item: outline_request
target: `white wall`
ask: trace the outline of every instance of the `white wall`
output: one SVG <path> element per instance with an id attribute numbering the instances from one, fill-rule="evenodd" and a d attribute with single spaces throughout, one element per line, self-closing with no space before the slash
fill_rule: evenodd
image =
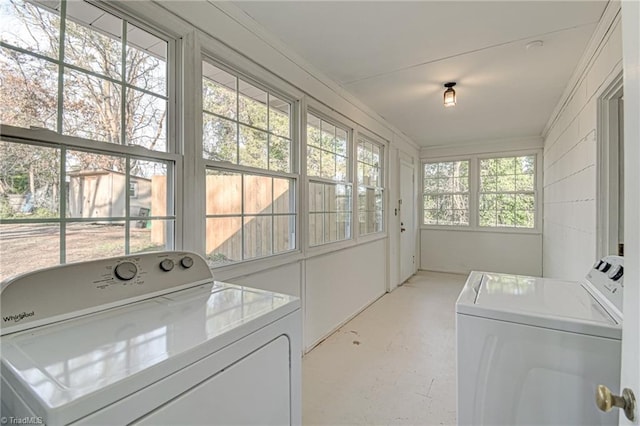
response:
<path id="1" fill-rule="evenodd" d="M 445 272 L 468 273 L 473 270 L 508 273 L 537 276 L 542 275 L 542 236 L 538 234 L 531 234 L 479 231 L 433 230 L 423 230 L 421 234 L 421 269 Z"/>
<path id="2" fill-rule="evenodd" d="M 459 228 L 452 230 L 423 227 L 420 231 L 420 269 L 467 274 L 472 270 L 478 270 L 538 276 L 542 275 L 542 235 L 539 228 L 536 232 L 509 232 L 472 229 L 466 230 Z M 461 146 L 439 146 L 421 149 L 421 160 L 432 160 L 452 158 L 465 158 L 471 155 L 509 155 L 524 151 L 539 150 L 542 146 L 542 139 L 538 137 L 525 137 L 518 139 L 487 141 L 481 141 Z M 542 199 L 539 191 L 538 199 Z M 419 218 L 423 218 L 420 211 Z M 538 167 L 538 173 L 542 168 Z"/>
<path id="3" fill-rule="evenodd" d="M 288 264 L 242 276 L 217 276 L 214 271 L 214 276 L 227 282 L 280 292 L 301 297 L 304 312 L 303 327 L 303 346 L 306 352 L 385 293 L 387 272 L 386 239 L 379 239 L 370 242 L 311 257 Z"/>
<path id="4" fill-rule="evenodd" d="M 597 135 L 597 113 L 598 97 L 621 71 L 622 54 L 619 3 L 610 3 L 588 48 L 567 89 L 548 125 L 544 142 L 544 216 L 543 239 L 543 276 L 570 279 L 581 279 L 596 259 L 596 241 Z"/>
<path id="5" fill-rule="evenodd" d="M 385 240 L 378 240 L 354 248 L 333 252 L 308 259 L 306 263 L 305 321 L 304 325 L 305 335 L 305 347 L 309 349 L 348 320 L 365 308 L 383 294 L 386 290 L 384 279 L 387 273 L 386 267 Z"/>

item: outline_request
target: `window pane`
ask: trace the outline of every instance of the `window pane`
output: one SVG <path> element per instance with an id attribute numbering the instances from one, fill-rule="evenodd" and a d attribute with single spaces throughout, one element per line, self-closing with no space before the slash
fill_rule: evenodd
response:
<path id="1" fill-rule="evenodd" d="M 480 191 L 483 192 L 496 192 L 497 190 L 497 186 L 498 178 L 494 175 L 483 175 L 480 179 Z"/>
<path id="2" fill-rule="evenodd" d="M 50 62 L 0 47 L 0 75 L 2 75 L 2 84 L 0 84 L 0 121 L 5 124 L 27 128 L 34 126 L 56 131 L 57 127 L 57 107 L 58 67 Z"/>
<path id="3" fill-rule="evenodd" d="M 267 133 L 257 130 L 249 128 L 244 126 L 240 126 L 239 160 L 239 164 L 258 168 L 267 169 L 268 165 L 267 136 Z"/>
<path id="4" fill-rule="evenodd" d="M 331 152 L 336 152 L 335 143 L 335 137 L 336 127 L 329 123 L 322 121 L 321 124 L 321 141 L 320 146 L 324 149 Z"/>
<path id="5" fill-rule="evenodd" d="M 125 226 L 124 222 L 102 222 L 98 223 L 68 223 L 66 226 L 66 263 L 97 259 L 105 257 L 120 256 L 125 254 Z"/>
<path id="6" fill-rule="evenodd" d="M 239 80 L 239 87 L 240 94 L 239 101 L 239 121 L 248 125 L 262 129 L 267 130 L 267 93 L 246 82 Z"/>
<path id="7" fill-rule="evenodd" d="M 309 186 L 309 212 L 322 212 L 324 204 L 324 184 L 311 182 Z"/>
<path id="8" fill-rule="evenodd" d="M 308 113 L 307 118 L 307 146 L 321 147 L 320 119 Z"/>
<path id="9" fill-rule="evenodd" d="M 307 168 L 307 174 L 310 176 L 314 176 L 318 177 L 321 176 L 321 156 L 322 151 L 314 147 L 308 147 Z"/>
<path id="10" fill-rule="evenodd" d="M 237 113 L 237 94 L 236 90 L 237 81 L 236 77 L 206 62 L 203 62 L 203 106 L 204 110 L 210 112 L 232 119 L 236 119 Z"/>
<path id="11" fill-rule="evenodd" d="M 221 218 L 206 218 L 206 249 L 208 264 L 213 267 L 235 262 L 242 260 L 242 219 L 239 217 L 225 217 Z"/>
<path id="12" fill-rule="evenodd" d="M 516 157 L 516 174 L 534 174 L 535 168 L 535 156 L 531 155 L 531 156 Z"/>
<path id="13" fill-rule="evenodd" d="M 336 147 L 335 151 L 338 155 L 347 156 L 347 132 L 343 129 L 336 127 Z"/>
<path id="14" fill-rule="evenodd" d="M 19 0 L 11 0 L 0 2 L 0 19 L 2 23 L 0 27 L 0 39 L 5 43 L 53 58 L 58 58 L 60 19 L 57 12 Z"/>
<path id="15" fill-rule="evenodd" d="M 126 89 L 127 96 L 125 121 L 126 131 L 126 139 L 129 145 L 134 145 L 141 146 L 150 150 L 163 151 L 167 151 L 166 140 L 166 127 L 167 103 L 164 99 L 133 89 Z"/>
<path id="16" fill-rule="evenodd" d="M 63 134 L 114 143 L 120 143 L 121 137 L 121 125 L 120 121 L 121 113 L 121 98 L 120 87 L 106 80 L 75 71 L 66 70 L 64 78 L 64 99 L 63 122 Z"/>
<path id="17" fill-rule="evenodd" d="M 291 172 L 290 157 L 290 147 L 291 143 L 290 140 L 271 135 L 269 137 L 270 142 L 269 151 L 269 170 L 284 172 Z"/>
<path id="18" fill-rule="evenodd" d="M 273 216 L 246 216 L 244 226 L 244 258 L 247 259 L 271 255 L 273 253 L 272 248 L 272 230 Z"/>
<path id="19" fill-rule="evenodd" d="M 517 194 L 516 197 L 516 209 L 519 210 L 534 210 L 534 202 L 535 198 L 533 194 Z"/>
<path id="20" fill-rule="evenodd" d="M 336 170 L 335 175 L 335 180 L 342 181 L 346 181 L 347 177 L 348 159 L 345 157 L 336 155 L 335 158 L 335 166 Z"/>
<path id="21" fill-rule="evenodd" d="M 69 2 L 66 4 L 79 3 L 79 8 L 75 9 L 73 4 L 71 11 L 99 17 L 95 24 L 76 22 L 70 19 L 66 19 L 64 58 L 65 62 L 101 75 L 121 80 L 122 62 L 122 20 L 84 2 Z M 115 34 L 103 33 L 102 28 L 107 28 Z"/>
<path id="22" fill-rule="evenodd" d="M 325 178 L 338 180 L 338 177 L 336 175 L 336 159 L 334 154 L 326 151 L 320 151 L 321 155 L 321 171 L 320 176 Z"/>
<path id="23" fill-rule="evenodd" d="M 534 174 L 521 174 L 516 176 L 516 191 L 534 191 Z"/>
<path id="24" fill-rule="evenodd" d="M 511 192 L 515 191 L 516 186 L 515 182 L 516 176 L 514 175 L 497 175 L 497 192 Z"/>
<path id="25" fill-rule="evenodd" d="M 127 25 L 126 74 L 126 82 L 136 87 L 161 95 L 166 96 L 167 92 L 167 42 L 129 23 Z"/>
<path id="26" fill-rule="evenodd" d="M 242 212 L 242 177 L 240 173 L 225 172 L 212 170 L 206 170 L 206 215 L 240 215 Z"/>
<path id="27" fill-rule="evenodd" d="M 535 225 L 534 220 L 534 216 L 535 212 L 531 210 L 524 211 L 516 210 L 516 226 L 524 228 L 534 228 Z"/>
<path id="28" fill-rule="evenodd" d="M 60 151 L 56 149 L 8 142 L 0 142 L 0 186 L 4 192 L 0 197 L 0 219 L 21 218 L 59 218 L 60 178 L 59 174 L 60 166 Z"/>
<path id="29" fill-rule="evenodd" d="M 173 215 L 173 204 L 168 202 L 167 163 L 137 159 L 131 159 L 131 174 L 129 184 L 130 212 L 130 216 L 137 217 L 142 217 L 153 216 L 153 217 Z"/>
<path id="30" fill-rule="evenodd" d="M 123 217 L 125 212 L 125 200 L 129 190 L 126 186 L 125 161 L 123 157 L 90 153 L 79 151 L 67 151 L 66 170 L 68 182 L 68 189 L 67 216 L 73 218 L 96 218 Z"/>
<path id="31" fill-rule="evenodd" d="M 273 194 L 274 198 L 273 205 L 273 212 L 277 214 L 281 214 L 294 213 L 295 204 L 294 199 L 294 181 L 290 179 L 283 179 L 273 178 Z"/>
<path id="32" fill-rule="evenodd" d="M 174 220 L 140 220 L 132 221 L 130 227 L 130 245 L 129 252 L 134 253 L 165 250 L 171 249 L 168 236 L 174 235 Z"/>
<path id="33" fill-rule="evenodd" d="M 432 193 L 437 192 L 439 183 L 439 179 L 429 178 L 426 177 L 424 181 L 424 191 L 427 193 Z"/>
<path id="34" fill-rule="evenodd" d="M 309 245 L 311 246 L 318 245 L 323 243 L 323 220 L 324 213 L 310 213 L 309 218 Z"/>
<path id="35" fill-rule="evenodd" d="M 284 216 L 274 216 L 274 254 L 283 252 L 295 249 L 295 215 L 288 215 Z"/>
<path id="36" fill-rule="evenodd" d="M 33 270 L 58 265 L 60 260 L 60 225 L 56 223 L 40 224 L 23 224 L 1 223 L 0 228 L 0 281 L 19 274 Z"/>
<path id="37" fill-rule="evenodd" d="M 237 164 L 237 128 L 234 122 L 204 113 L 203 116 L 203 158 L 220 161 L 228 161 Z"/>
<path id="38" fill-rule="evenodd" d="M 269 130 L 274 134 L 288 138 L 290 135 L 290 104 L 272 95 L 269 95 Z"/>
<path id="39" fill-rule="evenodd" d="M 338 241 L 338 217 L 337 213 L 325 213 L 324 218 L 324 233 L 323 237 L 325 242 L 331 242 Z"/>
<path id="40" fill-rule="evenodd" d="M 272 187 L 273 181 L 271 177 L 244 175 L 244 212 L 250 214 L 267 214 L 272 213 L 272 204 L 273 196 Z"/>

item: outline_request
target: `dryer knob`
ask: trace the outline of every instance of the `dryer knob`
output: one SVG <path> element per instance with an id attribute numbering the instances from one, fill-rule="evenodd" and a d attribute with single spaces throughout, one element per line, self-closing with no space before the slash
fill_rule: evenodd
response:
<path id="1" fill-rule="evenodd" d="M 163 271 L 167 272 L 171 271 L 174 267 L 174 263 L 173 260 L 169 259 L 165 259 L 160 263 L 160 267 Z"/>
<path id="2" fill-rule="evenodd" d="M 619 265 L 619 266 L 615 268 L 611 271 L 608 273 L 609 279 L 610 277 L 613 281 L 617 281 L 621 279 L 624 273 L 624 269 L 623 266 Z"/>
<path id="3" fill-rule="evenodd" d="M 601 272 L 605 272 L 605 273 L 611 269 L 612 265 L 610 263 L 606 262 L 604 262 L 600 269 Z"/>
<path id="4" fill-rule="evenodd" d="M 187 269 L 192 267 L 194 263 L 193 258 L 189 257 L 190 256 L 186 256 L 182 258 L 180 263 L 181 263 L 182 266 Z"/>

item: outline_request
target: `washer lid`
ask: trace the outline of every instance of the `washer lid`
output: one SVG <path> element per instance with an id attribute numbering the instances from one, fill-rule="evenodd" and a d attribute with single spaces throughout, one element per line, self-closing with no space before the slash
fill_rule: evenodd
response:
<path id="1" fill-rule="evenodd" d="M 143 388 L 187 366 L 296 310 L 300 307 L 299 299 L 291 296 L 227 284 L 212 283 L 58 323 L 4 336 L 1 341 L 2 357 L 2 377 L 34 411 L 34 415 L 44 417 L 46 424 L 68 424 Z"/>
<path id="2" fill-rule="evenodd" d="M 554 329 L 617 339 L 621 338 L 621 319 L 613 317 L 581 282 L 577 282 L 495 273 L 472 272 L 458 300 L 457 312 L 489 318 Z"/>

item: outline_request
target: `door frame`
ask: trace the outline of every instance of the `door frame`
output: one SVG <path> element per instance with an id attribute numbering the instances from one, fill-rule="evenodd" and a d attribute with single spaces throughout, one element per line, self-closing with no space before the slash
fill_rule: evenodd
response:
<path id="1" fill-rule="evenodd" d="M 619 158 L 619 148 L 620 144 L 619 131 L 620 116 L 619 101 L 623 94 L 623 76 L 621 71 L 598 98 L 597 111 L 598 122 L 597 153 L 596 222 L 596 258 L 618 253 L 619 205 L 619 183 L 618 179 L 620 167 Z"/>

